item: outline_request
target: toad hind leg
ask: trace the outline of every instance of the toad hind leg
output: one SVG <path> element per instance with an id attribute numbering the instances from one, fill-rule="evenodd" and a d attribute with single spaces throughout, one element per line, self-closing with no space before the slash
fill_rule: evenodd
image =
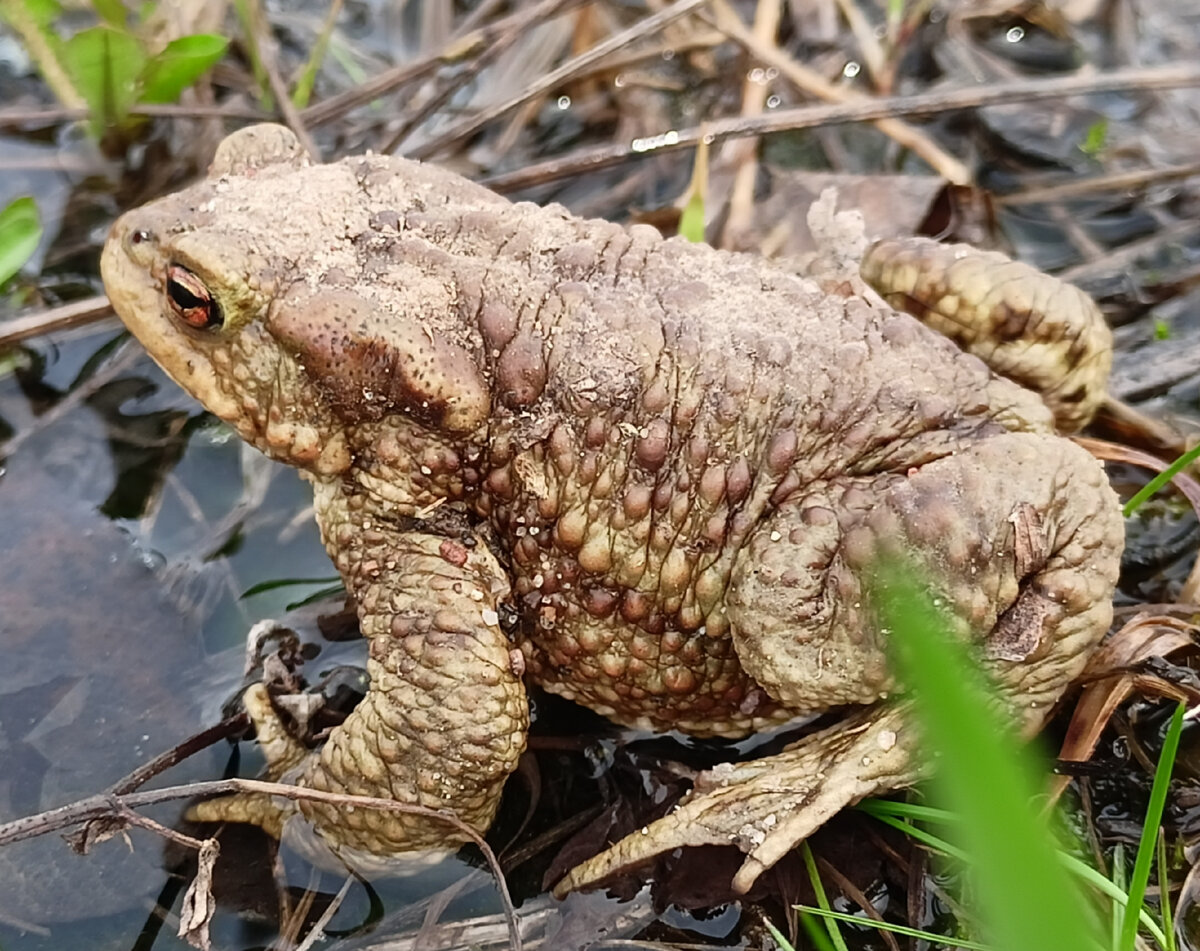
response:
<path id="1" fill-rule="evenodd" d="M 1122 537 L 1120 510 L 1097 462 L 1070 442 L 1036 434 L 1002 433 L 908 471 L 852 478 L 815 489 L 790 507 L 780 507 L 740 554 L 725 602 L 740 661 L 761 686 L 799 714 L 849 704 L 868 706 L 773 758 L 710 769 L 678 809 L 577 868 L 555 889 L 559 894 L 589 885 L 678 846 L 733 843 L 749 855 L 734 879 L 735 890 L 746 891 L 760 874 L 840 809 L 867 796 L 912 784 L 926 771 L 903 704 L 883 701 L 892 686 L 886 663 L 886 646 L 873 623 L 865 592 L 876 551 L 895 545 L 916 556 L 947 608 L 958 635 L 979 639 L 985 660 L 1022 727 L 1034 727 L 1080 669 L 1108 625 Z"/>
<path id="2" fill-rule="evenodd" d="M 735 892 L 746 893 L 760 875 L 839 811 L 867 797 L 916 782 L 922 775 L 914 760 L 915 740 L 899 708 L 879 704 L 808 737 L 780 754 L 737 764 L 722 764 L 701 774 L 688 798 L 672 812 L 573 869 L 554 889 L 556 897 L 589 886 L 640 864 L 656 854 L 684 846 L 734 845 L 747 856 L 732 882 Z"/>
<path id="3" fill-rule="evenodd" d="M 740 551 L 725 601 L 737 655 L 744 668 L 773 698 L 800 714 L 840 705 L 873 703 L 892 692 L 885 637 L 879 631 L 868 597 L 876 557 L 893 553 L 910 557 L 945 613 L 953 635 L 975 643 L 1023 727 L 1035 726 L 1081 669 L 1111 621 L 1111 601 L 1123 540 L 1123 524 L 1115 496 L 1099 463 L 1075 443 L 1039 433 L 1002 432 L 917 466 L 872 475 L 852 476 L 821 484 L 779 508 Z"/>

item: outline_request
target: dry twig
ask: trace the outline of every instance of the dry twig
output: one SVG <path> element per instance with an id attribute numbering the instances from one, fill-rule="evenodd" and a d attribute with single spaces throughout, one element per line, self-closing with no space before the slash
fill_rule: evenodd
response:
<path id="1" fill-rule="evenodd" d="M 658 13 L 646 18 L 551 71 L 517 95 L 462 121 L 412 152 L 412 157 L 420 159 L 427 159 L 443 149 L 469 136 L 490 122 L 523 104 L 538 97 L 559 85 L 570 80 L 609 54 L 637 40 L 690 13 L 709 0 L 677 0 L 673 4 Z"/>
<path id="2" fill-rule="evenodd" d="M 763 63 L 777 69 L 801 90 L 833 103 L 852 103 L 864 98 L 853 90 L 834 84 L 815 71 L 800 63 L 773 44 L 762 42 L 756 34 L 749 31 L 725 0 L 713 0 L 714 25 Z M 878 129 L 902 146 L 911 150 L 929 164 L 940 175 L 955 185 L 969 185 L 974 177 L 963 163 L 940 147 L 921 130 L 892 117 L 882 117 L 872 120 Z"/>
<path id="3" fill-rule="evenodd" d="M 100 295 L 55 307 L 15 319 L 4 321 L 0 326 L 0 348 L 11 346 L 23 340 L 91 323 L 110 315 L 113 311 L 107 296 Z"/>
<path id="4" fill-rule="evenodd" d="M 1007 102 L 1031 101 L 1116 90 L 1151 90 L 1200 85 L 1200 64 L 1180 63 L 1157 67 L 1119 69 L 1106 73 L 1020 80 L 956 90 L 783 109 L 755 117 L 708 120 L 703 125 L 669 132 L 653 143 L 638 145 L 606 145 L 579 150 L 566 156 L 534 164 L 509 173 L 485 178 L 482 182 L 497 191 L 510 191 L 617 165 L 645 153 L 692 148 L 704 138 L 711 142 L 731 137 L 752 136 L 839 123 L 870 121 L 886 117 L 931 115 Z"/>
<path id="5" fill-rule="evenodd" d="M 319 802 L 337 806 L 416 815 L 444 822 L 479 847 L 493 875 L 503 904 L 512 948 L 520 950 L 522 944 L 510 893 L 497 857 L 480 834 L 456 816 L 444 811 L 388 799 L 337 794 L 287 784 L 248 779 L 232 778 L 117 795 L 110 793 L 96 795 L 41 813 L 0 824 L 0 846 L 36 837 L 87 821 L 109 817 L 122 818 L 126 810 L 183 799 L 245 793 Z"/>

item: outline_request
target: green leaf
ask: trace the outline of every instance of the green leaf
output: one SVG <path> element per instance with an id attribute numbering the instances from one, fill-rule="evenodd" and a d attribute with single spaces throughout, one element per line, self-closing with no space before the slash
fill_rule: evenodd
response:
<path id="1" fill-rule="evenodd" d="M 1102 118 L 1092 124 L 1086 132 L 1084 140 L 1079 147 L 1081 151 L 1088 155 L 1093 156 L 1099 154 L 1105 147 L 1108 134 L 1108 119 Z"/>
<path id="2" fill-rule="evenodd" d="M 90 106 L 93 132 L 98 138 L 105 128 L 122 123 L 136 99 L 138 78 L 144 65 L 144 53 L 138 40 L 127 32 L 104 24 L 83 31 L 70 38 L 65 44 L 64 65 L 76 88 Z"/>
<path id="3" fill-rule="evenodd" d="M 90 0 L 90 5 L 100 18 L 115 28 L 121 30 L 126 30 L 128 23 L 128 10 L 120 0 Z"/>
<path id="4" fill-rule="evenodd" d="M 1154 319 L 1153 331 L 1155 340 L 1166 340 L 1170 338 L 1171 334 L 1170 324 L 1160 318 Z"/>
<path id="5" fill-rule="evenodd" d="M 195 82 L 224 56 L 229 44 L 226 38 L 212 34 L 196 34 L 173 40 L 159 53 L 150 59 L 146 64 L 139 81 L 140 101 L 150 103 L 167 103 L 177 101 L 183 90 Z"/>
<path id="6" fill-rule="evenodd" d="M 1095 918 L 1063 868 L 1047 825 L 1031 805 L 1040 789 L 1033 764 L 1009 725 L 998 714 L 986 676 L 965 644 L 953 636 L 951 626 L 909 564 L 896 559 L 880 560 L 871 594 L 882 628 L 886 630 L 895 673 L 911 694 L 911 703 L 929 755 L 936 758 L 938 769 L 932 785 L 940 801 L 962 816 L 961 826 L 953 828 L 960 847 L 969 855 L 983 936 L 998 951 L 1095 951 L 1099 933 Z"/>
<path id="7" fill-rule="evenodd" d="M 1186 705 L 1181 702 L 1176 709 L 1169 726 L 1157 766 L 1128 892 L 1129 898 L 1122 924 L 1119 951 L 1133 951 L 1137 933 L 1138 917 L 1144 898 L 1168 790 L 1170 778 L 1179 745 Z"/>
<path id="8" fill-rule="evenodd" d="M 21 197 L 12 202 L 0 212 L 0 284 L 4 283 L 20 269 L 35 251 L 43 233 L 36 204 L 32 197 Z"/>
<path id="9" fill-rule="evenodd" d="M 62 5 L 56 0 L 16 0 L 23 6 L 25 15 L 29 17 L 42 29 L 48 28 L 62 13 Z M 0 4 L 1 12 L 7 4 Z"/>

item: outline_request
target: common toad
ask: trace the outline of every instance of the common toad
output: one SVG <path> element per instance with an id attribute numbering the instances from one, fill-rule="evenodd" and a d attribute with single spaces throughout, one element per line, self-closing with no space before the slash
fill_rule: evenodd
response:
<path id="1" fill-rule="evenodd" d="M 846 707 L 845 719 L 777 756 L 710 772 L 681 809 L 574 872 L 563 887 L 584 886 L 619 866 L 680 845 L 732 841 L 749 855 L 734 884 L 741 889 L 841 807 L 920 776 L 911 728 L 894 702 L 884 643 L 863 596 L 878 549 L 895 545 L 914 555 L 951 611 L 960 636 L 976 639 L 1023 726 L 1037 725 L 1106 631 L 1124 529 L 1100 464 L 1056 431 L 1044 402 L 911 318 L 862 293 L 840 293 L 750 257 L 503 198 L 444 169 L 371 155 L 311 166 L 287 130 L 258 125 L 224 140 L 205 181 L 121 217 L 103 253 L 103 278 L 117 312 L 171 376 L 257 448 L 300 469 L 312 483 L 322 538 L 358 608 L 369 651 L 370 692 L 316 754 L 277 729 L 264 689 L 248 694 L 275 775 L 317 789 L 387 797 L 448 810 L 484 830 L 527 740 L 526 679 L 624 724 L 733 738 L 806 714 Z M 438 820 L 300 803 L 299 810 L 333 851 L 359 866 L 400 851 L 447 848 L 460 840 Z M 201 804 L 202 817 L 253 820 L 279 835 L 296 806 L 238 797 Z"/>

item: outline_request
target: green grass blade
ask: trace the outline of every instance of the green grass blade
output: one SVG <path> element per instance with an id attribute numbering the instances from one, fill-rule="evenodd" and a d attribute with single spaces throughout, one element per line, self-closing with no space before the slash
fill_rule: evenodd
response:
<path id="1" fill-rule="evenodd" d="M 935 851 L 965 863 L 969 861 L 967 853 L 943 839 L 919 827 L 914 826 L 903 820 L 885 813 L 876 815 L 880 821 L 895 828 L 931 849 Z"/>
<path id="2" fill-rule="evenodd" d="M 678 233 L 688 241 L 694 243 L 703 243 L 705 239 L 705 204 L 703 195 L 699 193 L 693 193 L 683 209 L 678 226 Z"/>
<path id="3" fill-rule="evenodd" d="M 861 927 L 869 927 L 927 941 L 933 944 L 946 945 L 963 948 L 969 951 L 994 951 L 989 945 L 964 939 L 946 936 L 868 917 L 862 917 L 814 907 L 801 905 L 794 906 L 797 910 L 811 915 L 848 923 Z"/>
<path id="4" fill-rule="evenodd" d="M 1128 902 L 1126 875 L 1124 843 L 1119 842 L 1114 846 L 1112 860 L 1112 885 L 1121 892 L 1125 899 L 1123 902 L 1114 900 L 1112 904 L 1111 915 L 1111 948 L 1115 949 L 1119 947 L 1124 912 Z"/>
<path id="5" fill-rule="evenodd" d="M 1064 852 L 1059 852 L 1058 857 L 1060 862 L 1069 873 L 1110 899 L 1117 905 L 1123 908 L 1128 904 L 1128 896 L 1123 888 L 1111 881 L 1098 871 L 1076 857 Z M 1166 949 L 1166 939 L 1162 930 L 1144 908 L 1139 914 L 1141 924 L 1154 938 L 1161 948 Z M 1116 947 L 1114 935 L 1114 942 L 1109 944 L 1110 949 Z"/>
<path id="6" fill-rule="evenodd" d="M 64 45 L 51 24 L 62 12 L 60 5 L 52 0 L 0 0 L 0 20 L 5 22 L 16 32 L 29 56 L 33 59 L 44 80 L 61 104 L 69 109 L 84 108 L 86 102 L 65 67 Z"/>
<path id="7" fill-rule="evenodd" d="M 1185 705 L 1181 703 L 1177 707 L 1167 731 L 1157 766 L 1141 837 L 1128 890 L 1129 898 L 1123 921 L 1119 951 L 1133 951 L 1141 911 L 1171 776 L 1181 736 Z"/>
<path id="8" fill-rule="evenodd" d="M 861 802 L 856 806 L 857 809 L 877 817 L 890 816 L 903 819 L 951 824 L 960 824 L 961 817 L 948 810 L 937 807 L 892 800 L 876 799 L 869 799 Z"/>
<path id="9" fill-rule="evenodd" d="M 819 908 L 828 911 L 832 911 L 813 855 L 807 841 L 800 845 L 801 853 Z M 849 951 L 835 921 L 826 918 L 825 925 L 828 932 L 829 943 L 834 951 Z"/>
<path id="10" fill-rule="evenodd" d="M 35 199 L 26 196 L 13 200 L 0 213 L 0 286 L 17 273 L 35 251 L 42 235 L 42 229 Z"/>
<path id="11" fill-rule="evenodd" d="M 295 586 L 304 586 L 316 584 L 331 586 L 341 580 L 336 576 L 330 577 L 298 578 L 274 579 L 257 583 L 248 588 L 240 595 L 241 600 L 267 592 L 273 591 L 281 588 Z"/>
<path id="12" fill-rule="evenodd" d="M 965 863 L 969 860 L 965 852 L 943 839 L 900 818 L 901 811 L 912 810 L 931 813 L 929 818 L 943 822 L 961 822 L 961 818 L 943 810 L 930 807 L 880 800 L 867 800 L 855 807 L 872 815 L 880 821 L 895 828 L 933 850 Z M 1069 853 L 1058 850 L 1057 859 L 1071 875 L 1111 900 L 1117 907 L 1124 908 L 1129 900 L 1123 887 L 1111 881 L 1095 869 Z M 1165 951 L 1167 947 L 1165 934 L 1144 908 L 1140 914 L 1141 924 Z M 1110 948 L 1116 948 L 1117 933 L 1115 930 Z"/>
<path id="13" fill-rule="evenodd" d="M 763 923 L 777 945 L 780 951 L 796 951 L 787 939 L 770 920 L 764 919 Z"/>
<path id="14" fill-rule="evenodd" d="M 1164 470 L 1153 478 L 1126 503 L 1123 508 L 1123 514 L 1127 518 L 1134 514 L 1142 504 L 1156 493 L 1171 480 L 1174 476 L 1200 457 L 1200 444 L 1179 457 Z"/>
<path id="15" fill-rule="evenodd" d="M 304 109 L 309 103 L 317 74 L 325 58 L 342 4 L 341 0 L 335 0 L 330 5 L 321 31 L 318 35 L 305 65 L 296 82 L 291 95 L 292 104 L 298 109 Z"/>
<path id="16" fill-rule="evenodd" d="M 813 916 L 802 912 L 799 919 L 816 951 L 835 951 L 830 942 L 827 934 Z M 776 928 L 771 921 L 764 919 L 763 923 L 778 946 L 779 951 L 795 951 L 794 947 L 786 937 Z"/>
<path id="17" fill-rule="evenodd" d="M 250 60 L 253 75 L 258 92 L 261 108 L 269 112 L 274 111 L 274 99 L 271 92 L 266 70 L 258 44 L 258 37 L 264 34 L 265 28 L 261 6 L 257 0 L 232 0 L 234 9 L 242 29 L 245 51 Z"/>
<path id="18" fill-rule="evenodd" d="M 1172 920 L 1172 911 L 1170 901 L 1169 872 L 1165 836 L 1159 835 L 1157 841 L 1157 868 L 1160 893 L 1159 905 L 1163 931 L 1167 942 L 1165 951 L 1177 951 Z"/>
<path id="19" fill-rule="evenodd" d="M 1031 806 L 1039 788 L 1029 756 L 997 714 L 983 673 L 963 643 L 955 639 L 946 620 L 909 566 L 896 560 L 880 560 L 872 596 L 882 626 L 888 632 L 893 664 L 901 682 L 912 691 L 914 708 L 929 754 L 939 756 L 939 769 L 933 784 L 941 800 L 964 817 L 957 835 L 968 855 L 977 887 L 980 918 L 986 938 L 997 951 L 1094 951 L 1098 933 L 1095 918 L 1060 863 L 1049 829 Z"/>

